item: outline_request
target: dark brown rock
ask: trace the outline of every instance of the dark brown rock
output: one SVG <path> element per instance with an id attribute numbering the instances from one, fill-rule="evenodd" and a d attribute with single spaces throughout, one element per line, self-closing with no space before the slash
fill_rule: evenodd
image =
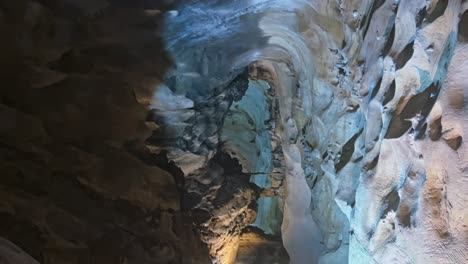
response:
<path id="1" fill-rule="evenodd" d="M 462 137 L 460 134 L 456 133 L 450 133 L 450 134 L 443 137 L 446 143 L 454 150 L 458 150 L 462 143 Z"/>
<path id="2" fill-rule="evenodd" d="M 430 139 L 434 141 L 439 140 L 442 135 L 442 125 L 441 120 L 442 122 L 442 117 L 440 116 L 439 118 L 435 118 L 437 119 L 431 121 L 429 125 L 429 135 Z"/>
<path id="3" fill-rule="evenodd" d="M 39 263 L 35 260 L 25 252 L 9 241 L 0 237 L 0 263 L 7 264 L 37 264 Z"/>
<path id="4" fill-rule="evenodd" d="M 170 1 L 59 1 L 20 0 L 0 2 L 0 28 L 2 35 L 0 46 L 0 76 L 3 81 L 0 91 L 0 234 L 22 248 L 25 252 L 0 238 L 0 263 L 83 264 L 210 263 L 208 250 L 180 210 L 180 195 L 168 164 L 159 164 L 151 158 L 143 142 L 152 132 L 145 124 L 149 101 L 170 62 L 164 51 L 159 32 L 163 23 L 162 10 Z"/>

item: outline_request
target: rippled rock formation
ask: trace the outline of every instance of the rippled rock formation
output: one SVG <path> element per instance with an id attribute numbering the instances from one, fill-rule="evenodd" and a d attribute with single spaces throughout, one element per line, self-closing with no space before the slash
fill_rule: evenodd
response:
<path id="1" fill-rule="evenodd" d="M 353 263 L 417 261 L 427 262 L 434 258 L 454 258 L 456 263 L 463 262 L 463 254 L 428 250 L 439 243 L 466 253 L 461 232 L 452 235 L 440 230 L 449 220 L 446 197 L 447 177 L 431 158 L 434 153 L 459 153 L 463 141 L 462 128 L 452 128 L 443 133 L 441 113 L 434 114 L 443 97 L 449 65 L 457 44 L 457 32 L 464 27 L 459 17 L 464 13 L 466 4 L 455 1 L 242 1 L 227 3 L 220 1 L 204 1 L 180 7 L 178 15 L 169 17 L 167 40 L 169 50 L 177 63 L 166 82 L 178 94 L 194 101 L 205 95 L 204 103 L 220 93 L 220 88 L 248 66 L 251 83 L 265 81 L 269 85 L 261 91 L 265 97 L 245 105 L 254 95 L 249 88 L 240 103 L 233 103 L 222 124 L 220 150 L 239 160 L 245 173 L 255 173 L 250 178 L 269 198 L 259 198 L 256 225 L 271 234 L 278 234 L 277 223 L 282 223 L 281 234 L 292 263 L 343 263 L 344 258 Z M 461 156 L 443 159 L 446 167 L 452 160 L 459 160 L 460 165 L 448 165 L 459 170 L 451 174 L 464 187 L 463 162 Z M 214 154 L 209 153 L 198 157 L 200 166 Z M 412 243 L 420 237 L 428 237 L 426 245 Z M 226 262 L 220 255 L 211 255 L 221 263 Z M 427 215 L 427 211 L 435 211 L 439 217 Z M 431 145 L 441 141 L 445 147 Z M 437 237 L 439 232 L 446 235 L 444 239 Z M 209 62 L 214 60 L 216 67 L 212 68 Z M 198 151 L 182 155 L 202 154 Z M 460 32 L 458 43 L 464 41 Z M 195 16 L 204 18 L 200 20 L 190 19 Z M 466 197 L 459 197 L 458 201 L 466 201 Z M 190 22 L 184 31 L 178 31 Z"/>
<path id="2" fill-rule="evenodd" d="M 0 25 L 3 35 L 0 63 L 4 84 L 0 90 L 0 115 L 4 121 L 0 129 L 1 176 L 0 183 L 0 235 L 5 241 L 0 260 L 48 263 L 294 263 L 468 263 L 467 183 L 468 163 L 465 144 L 467 82 L 464 75 L 468 68 L 468 2 L 460 0 L 339 1 L 297 0 L 229 0 L 173 1 L 140 0 L 60 1 L 23 0 L 0 3 Z"/>

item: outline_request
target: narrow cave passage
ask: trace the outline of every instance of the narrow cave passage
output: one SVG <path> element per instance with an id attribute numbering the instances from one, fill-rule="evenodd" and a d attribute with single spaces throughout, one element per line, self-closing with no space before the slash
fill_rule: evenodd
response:
<path id="1" fill-rule="evenodd" d="M 468 1 L 460 0 L 156 0 L 0 0 L 0 75 L 3 81 L 0 91 L 0 239 L 0 263 L 85 264 L 319 264 L 468 263 L 467 192 L 466 118 L 468 54 Z"/>
<path id="2" fill-rule="evenodd" d="M 169 72 L 171 89 L 177 94 L 183 94 L 197 105 L 197 101 L 206 106 L 208 100 L 217 111 L 226 111 L 208 136 L 198 135 L 197 139 L 203 145 L 210 136 L 218 135 L 218 146 L 241 165 L 243 174 L 250 175 L 251 186 L 255 192 L 256 218 L 250 223 L 231 222 L 225 231 L 236 227 L 237 232 L 229 232 L 229 237 L 246 236 L 252 225 L 267 235 L 274 235 L 280 238 L 291 263 L 389 263 L 391 257 L 384 253 L 401 247 L 395 240 L 398 230 L 409 228 L 412 234 L 402 239 L 409 242 L 413 237 L 430 236 L 415 226 L 432 221 L 417 210 L 425 204 L 420 197 L 432 166 L 425 165 L 423 157 L 430 152 L 426 137 L 431 120 L 430 113 L 437 99 L 455 47 L 454 36 L 460 27 L 457 21 L 457 8 L 463 6 L 461 2 L 448 4 L 444 1 L 421 3 L 381 1 L 348 2 L 294 1 L 241 1 L 229 3 L 221 1 L 207 1 L 179 6 L 176 16 L 170 16 L 166 32 L 167 47 L 177 66 Z M 213 263 L 237 263 L 223 255 L 223 248 L 237 248 L 236 239 L 212 236 L 203 238 L 211 252 Z M 183 153 L 173 149 L 180 156 L 196 154 L 198 159 L 210 160 L 210 152 L 202 154 L 200 148 Z M 244 256 L 242 249 L 236 258 L 248 263 L 258 263 Z M 411 258 L 411 251 L 399 252 L 399 259 Z M 410 89 L 407 85 L 416 77 L 419 86 Z M 442 40 L 433 37 L 443 30 L 448 31 Z M 241 91 L 242 97 L 231 98 L 234 89 Z M 185 177 L 196 177 L 198 170 L 191 170 Z M 426 52 L 428 58 L 422 61 L 418 52 Z M 216 105 L 221 101 L 230 106 L 221 108 Z M 243 88 L 239 89 L 239 78 L 244 78 Z M 412 27 L 402 30 L 402 26 L 411 22 Z M 197 166 L 203 171 L 204 163 L 200 161 Z M 391 205 L 385 197 L 393 197 Z M 420 261 L 427 256 L 416 256 Z M 425 33 L 417 36 L 418 31 Z"/>

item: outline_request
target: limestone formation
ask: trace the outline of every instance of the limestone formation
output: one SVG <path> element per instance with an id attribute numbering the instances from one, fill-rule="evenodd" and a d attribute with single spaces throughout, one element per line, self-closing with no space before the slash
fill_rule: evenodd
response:
<path id="1" fill-rule="evenodd" d="M 0 263 L 89 264 L 126 263 L 237 264 L 286 263 L 299 264 L 420 263 L 455 264 L 468 263 L 468 159 L 466 153 L 468 73 L 468 2 L 464 0 L 196 0 L 50 0 L 0 0 L 0 72 L 3 82 L 0 93 Z"/>

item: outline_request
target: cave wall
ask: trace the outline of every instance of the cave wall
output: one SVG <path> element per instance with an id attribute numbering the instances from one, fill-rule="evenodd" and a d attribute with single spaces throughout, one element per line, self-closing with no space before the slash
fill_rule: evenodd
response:
<path id="1" fill-rule="evenodd" d="M 468 263 L 466 210 L 467 162 L 463 138 L 466 125 L 466 59 L 468 2 L 459 0 L 342 1 L 288 0 L 252 0 L 156 1 L 144 0 L 56 1 L 22 0 L 0 2 L 0 29 L 4 38 L 1 44 L 0 75 L 4 81 L 0 93 L 0 115 L 4 121 L 0 127 L 0 253 L 7 263 L 36 263 L 76 263 L 293 263 Z"/>
<path id="2" fill-rule="evenodd" d="M 458 62 L 463 56 L 463 52 L 454 53 L 463 42 L 457 42 L 458 29 L 464 27 L 459 19 L 466 9 L 466 4 L 459 1 L 406 2 L 402 1 L 394 14 L 393 28 L 386 39 L 385 52 L 371 62 L 371 57 L 365 57 L 375 71 L 365 73 L 361 92 L 369 96 L 366 142 L 366 155 L 364 159 L 364 169 L 356 195 L 356 208 L 354 216 L 352 250 L 356 255 L 350 259 L 356 263 L 390 263 L 394 262 L 439 263 L 462 263 L 468 261 L 463 254 L 467 249 L 463 242 L 465 232 L 460 215 L 464 214 L 447 204 L 465 202 L 465 196 L 452 197 L 449 193 L 458 193 L 460 188 L 466 188 L 466 183 L 463 179 L 464 158 L 460 147 L 463 135 L 462 120 L 449 117 L 453 107 L 446 101 L 457 93 L 461 101 L 460 91 L 461 83 L 454 80 L 453 67 L 464 67 Z M 445 115 L 449 121 L 447 131 L 439 124 Z M 384 12 L 386 6 L 382 6 L 374 12 Z M 458 182 L 457 187 L 450 189 L 451 182 Z M 460 228 L 455 231 L 448 226 L 451 224 Z M 368 258 L 362 255 L 363 249 L 367 250 Z M 370 31 L 373 22 L 379 23 L 379 19 L 371 20 Z M 367 37 L 373 39 L 376 35 L 366 35 L 364 42 Z M 433 250 L 439 246 L 442 250 Z"/>
<path id="3" fill-rule="evenodd" d="M 459 237 L 451 242 L 426 231 L 432 225 L 439 226 L 450 220 L 435 220 L 427 211 L 448 215 L 447 209 L 432 209 L 442 196 L 433 189 L 447 187 L 447 177 L 441 176 L 432 156 L 437 152 L 444 153 L 455 151 L 432 142 L 447 142 L 448 146 L 463 146 L 461 125 L 450 120 L 452 128 L 442 133 L 440 117 L 431 122 L 430 113 L 443 93 L 449 94 L 446 81 L 447 72 L 458 41 L 464 42 L 463 15 L 466 3 L 459 1 L 245 1 L 229 2 L 212 0 L 184 6 L 172 20 L 177 26 L 169 26 L 168 49 L 181 66 L 173 69 L 171 77 L 166 83 L 177 93 L 194 101 L 204 94 L 211 99 L 210 92 L 219 93 L 219 83 L 228 83 L 248 65 L 250 79 L 267 81 L 272 91 L 266 95 L 272 120 L 268 126 L 273 154 L 273 171 L 282 171 L 281 176 L 271 173 L 267 180 L 277 187 L 261 186 L 260 195 L 274 196 L 278 203 L 269 209 L 261 197 L 257 202 L 261 212 L 257 216 L 263 224 L 264 231 L 271 232 L 268 223 L 282 223 L 281 236 L 292 263 L 342 263 L 345 258 L 351 263 L 389 263 L 411 261 L 429 261 L 437 254 L 442 262 L 452 257 L 451 253 L 429 253 L 435 245 L 453 246 L 460 252 L 466 252 Z M 256 143 L 245 148 L 246 133 L 232 135 L 222 150 L 239 159 L 243 172 L 255 172 L 262 153 L 257 151 L 257 158 L 253 157 Z M 256 123 L 236 116 L 239 127 L 253 128 Z M 189 150 L 198 155 L 200 168 L 213 155 Z M 459 170 L 451 174 L 460 187 L 466 185 Z M 183 23 L 196 23 L 191 27 L 177 34 Z M 427 244 L 414 243 L 419 237 L 429 237 Z M 203 65 L 208 61 L 214 61 L 215 69 Z M 457 253 L 458 262 L 463 262 L 463 254 Z M 187 159 L 177 159 L 182 167 Z M 458 202 L 466 201 L 465 197 L 457 197 Z M 452 156 L 457 160 L 462 164 L 461 156 Z M 252 128 L 250 138 L 257 132 Z M 204 19 L 189 19 L 196 16 Z"/>
<path id="4" fill-rule="evenodd" d="M 2 34 L 0 64 L 0 75 L 3 83 L 0 89 L 0 114 L 2 122 L 0 126 L 0 230 L 2 263 L 194 263 L 209 263 L 208 251 L 181 212 L 179 192 L 175 180 L 168 171 L 170 167 L 167 163 L 151 156 L 143 141 L 151 135 L 152 124 L 145 122 L 154 91 L 171 62 L 164 50 L 160 32 L 163 25 L 162 9 L 169 1 L 20 1 L 0 1 L 0 30 Z M 22 252 L 3 240 L 7 238 L 38 261 L 23 256 Z"/>

